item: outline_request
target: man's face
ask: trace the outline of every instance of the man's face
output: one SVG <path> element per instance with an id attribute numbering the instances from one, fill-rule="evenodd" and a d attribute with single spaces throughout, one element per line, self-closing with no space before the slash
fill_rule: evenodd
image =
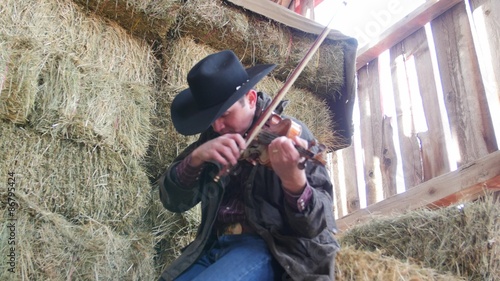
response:
<path id="1" fill-rule="evenodd" d="M 244 96 L 244 101 L 242 104 L 241 100 L 232 105 L 227 111 L 212 124 L 213 130 L 221 135 L 231 133 L 237 133 L 243 135 L 250 128 L 255 112 L 256 98 L 256 93 L 253 89 Z"/>

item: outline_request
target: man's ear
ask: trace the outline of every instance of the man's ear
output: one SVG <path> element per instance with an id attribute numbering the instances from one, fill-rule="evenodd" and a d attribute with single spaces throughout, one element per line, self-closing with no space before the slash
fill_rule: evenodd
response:
<path id="1" fill-rule="evenodd" d="M 251 89 L 247 94 L 247 100 L 249 104 L 250 108 L 254 108 L 256 106 L 257 100 L 257 92 L 253 89 Z"/>

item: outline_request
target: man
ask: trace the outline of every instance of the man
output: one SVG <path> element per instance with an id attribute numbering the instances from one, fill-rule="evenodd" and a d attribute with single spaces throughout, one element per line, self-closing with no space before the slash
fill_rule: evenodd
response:
<path id="1" fill-rule="evenodd" d="M 183 151 L 174 161 L 160 180 L 160 197 L 165 208 L 174 212 L 184 212 L 201 202 L 202 220 L 195 240 L 184 249 L 182 253 L 163 273 L 159 280 L 204 280 L 250 280 L 254 281 L 277 280 L 334 280 L 334 259 L 339 246 L 332 234 L 336 228 L 332 210 L 332 186 L 325 167 L 310 162 L 302 169 L 298 163 L 303 159 L 295 145 L 305 145 L 314 139 L 307 127 L 298 121 L 302 128 L 301 136 L 291 139 L 284 136 L 275 138 L 266 149 L 272 166 L 254 165 L 240 157 L 246 145 L 245 136 L 262 112 L 272 102 L 268 95 L 256 91 L 252 88 L 273 69 L 276 65 L 259 65 L 245 69 L 233 52 L 228 50 L 206 56 L 190 70 L 187 77 L 189 88 L 176 95 L 171 107 L 171 114 L 174 126 L 179 133 L 186 135 L 201 133 L 198 140 Z M 232 167 L 231 172 L 218 180 L 214 178 L 227 167 Z"/>

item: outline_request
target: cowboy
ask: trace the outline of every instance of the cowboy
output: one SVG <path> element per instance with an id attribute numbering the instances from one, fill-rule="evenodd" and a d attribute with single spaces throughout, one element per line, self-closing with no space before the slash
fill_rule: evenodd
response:
<path id="1" fill-rule="evenodd" d="M 245 137 L 262 112 L 271 102 L 271 98 L 264 93 L 255 91 L 254 86 L 274 68 L 272 64 L 258 65 L 246 69 L 232 51 L 226 50 L 205 57 L 190 70 L 187 77 L 189 88 L 182 91 L 174 98 L 171 107 L 172 120 L 177 132 L 186 135 L 200 134 L 198 140 L 185 149 L 174 161 L 160 179 L 160 198 L 165 208 L 174 212 L 185 212 L 200 202 L 202 217 L 196 237 L 168 267 L 158 280 L 201 280 L 205 281 L 216 280 L 334 280 L 334 258 L 340 246 L 332 234 L 336 229 L 332 208 L 332 185 L 326 169 L 321 165 L 308 163 L 305 168 L 298 165 L 302 158 L 295 145 L 305 146 L 315 138 L 303 123 L 294 119 L 302 128 L 301 136 L 292 139 L 284 136 L 278 136 L 266 147 L 272 167 L 252 163 L 239 157 L 246 148 Z M 219 173 L 222 167 L 238 167 L 217 181 L 213 179 Z"/>

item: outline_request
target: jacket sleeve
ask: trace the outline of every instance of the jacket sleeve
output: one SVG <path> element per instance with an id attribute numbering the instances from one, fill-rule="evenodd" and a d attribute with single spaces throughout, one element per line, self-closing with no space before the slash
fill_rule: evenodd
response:
<path id="1" fill-rule="evenodd" d="M 173 162 L 159 180 L 159 193 L 161 202 L 166 209 L 172 212 L 183 212 L 188 210 L 198 204 L 201 199 L 201 186 L 200 181 L 193 187 L 187 187 L 182 185 L 177 181 L 176 174 L 176 166 L 185 158 L 203 141 L 203 137 L 201 135 L 198 140 L 186 148 Z"/>
<path id="2" fill-rule="evenodd" d="M 193 188 L 189 188 L 182 186 L 176 182 L 174 173 L 176 165 L 180 162 L 174 162 L 167 170 L 159 180 L 159 191 L 160 199 L 164 207 L 168 210 L 172 212 L 184 212 L 195 206 L 200 200 L 199 184 Z"/>
<path id="3" fill-rule="evenodd" d="M 296 208 L 292 208 L 289 204 L 285 204 L 285 213 L 290 226 L 296 233 L 302 236 L 311 238 L 316 236 L 326 228 L 333 232 L 337 231 L 333 210 L 333 187 L 327 169 L 323 166 L 312 163 L 306 163 L 306 172 L 308 183 L 312 188 L 312 195 L 308 205 L 302 212 L 297 211 Z M 313 135 L 305 125 L 301 124 L 303 129 L 301 137 L 309 141 L 314 139 Z"/>

